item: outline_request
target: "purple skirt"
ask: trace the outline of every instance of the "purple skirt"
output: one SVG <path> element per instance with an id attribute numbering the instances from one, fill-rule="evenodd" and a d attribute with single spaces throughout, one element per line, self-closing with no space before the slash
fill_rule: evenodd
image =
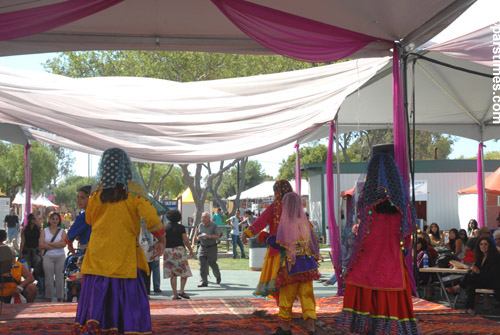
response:
<path id="1" fill-rule="evenodd" d="M 149 301 L 142 277 L 138 269 L 137 278 L 130 278 L 124 279 L 107 277 L 95 275 L 84 275 L 82 282 L 81 292 L 76 315 L 76 322 L 71 331 L 72 334 L 124 334 L 128 333 L 141 334 L 151 334 L 151 322 Z"/>

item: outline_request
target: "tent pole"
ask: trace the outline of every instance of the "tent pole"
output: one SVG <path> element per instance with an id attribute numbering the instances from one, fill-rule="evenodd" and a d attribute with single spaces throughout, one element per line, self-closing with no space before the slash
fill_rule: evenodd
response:
<path id="1" fill-rule="evenodd" d="M 28 221 L 27 218 L 28 216 L 31 212 L 31 173 L 30 150 L 31 146 L 28 141 L 28 143 L 25 147 L 25 202 L 24 217 L 24 221 L 23 225 L 26 226 Z"/>
<path id="2" fill-rule="evenodd" d="M 342 236 L 342 230 L 343 226 L 341 220 L 341 199 L 340 194 L 341 190 L 340 183 L 340 158 L 339 154 L 338 131 L 337 129 L 338 125 L 338 112 L 335 117 L 334 122 L 336 126 L 335 137 L 334 136 L 335 142 L 336 164 L 337 183 L 336 186 L 337 192 L 336 190 L 337 202 L 337 209 L 336 213 L 337 221 L 339 229 L 339 236 Z"/>

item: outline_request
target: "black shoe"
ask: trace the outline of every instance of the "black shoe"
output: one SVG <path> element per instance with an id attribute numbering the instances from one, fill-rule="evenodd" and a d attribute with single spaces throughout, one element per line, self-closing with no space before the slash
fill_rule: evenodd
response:
<path id="1" fill-rule="evenodd" d="M 159 288 L 154 288 L 154 292 L 159 293 L 161 293 L 163 291 Z"/>
<path id="2" fill-rule="evenodd" d="M 217 284 L 220 284 L 221 282 L 221 277 L 217 278 Z"/>
<path id="3" fill-rule="evenodd" d="M 271 333 L 271 335 L 290 335 L 292 334 L 291 330 L 284 330 L 280 327 L 276 327 L 278 328 L 274 331 L 276 332 Z"/>
<path id="4" fill-rule="evenodd" d="M 208 283 L 202 283 L 197 286 L 198 287 L 208 287 Z"/>

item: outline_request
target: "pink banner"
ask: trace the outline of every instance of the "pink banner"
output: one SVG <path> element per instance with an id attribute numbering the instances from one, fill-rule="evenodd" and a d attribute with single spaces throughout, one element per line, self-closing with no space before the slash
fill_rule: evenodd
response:
<path id="1" fill-rule="evenodd" d="M 24 220 L 23 225 L 26 226 L 28 222 L 27 218 L 28 216 L 31 212 L 31 173 L 30 150 L 31 146 L 32 145 L 28 144 L 25 147 L 25 207 Z"/>
<path id="2" fill-rule="evenodd" d="M 300 158 L 299 143 L 295 144 L 296 154 L 296 159 L 295 174 L 296 192 L 300 197 L 301 195 L 301 167 Z"/>
<path id="3" fill-rule="evenodd" d="M 27 36 L 47 31 L 64 25 L 96 13 L 120 3 L 125 0 L 67 0 L 49 5 L 11 12 L 0 13 L 0 40 L 9 40 Z"/>
<path id="4" fill-rule="evenodd" d="M 337 222 L 335 216 L 334 189 L 333 166 L 333 135 L 336 131 L 334 122 L 330 122 L 330 127 L 327 159 L 326 168 L 327 198 L 327 208 L 328 226 L 333 265 L 338 285 L 337 294 L 339 297 L 344 295 L 343 287 L 344 289 L 342 274 L 342 261 L 340 242 L 340 236 Z"/>
<path id="5" fill-rule="evenodd" d="M 389 41 L 340 28 L 316 21 L 242 0 L 212 0 L 222 13 L 236 26 L 255 41 L 278 54 L 304 61 L 313 62 L 330 62 L 346 58 L 371 43 L 381 41 L 393 44 Z"/>
<path id="6" fill-rule="evenodd" d="M 481 228 L 486 226 L 485 221 L 484 198 L 484 191 L 483 168 L 482 160 L 483 156 L 483 146 L 484 146 L 483 142 L 479 142 L 477 158 L 477 193 L 478 197 L 477 210 L 477 217 L 478 227 Z"/>

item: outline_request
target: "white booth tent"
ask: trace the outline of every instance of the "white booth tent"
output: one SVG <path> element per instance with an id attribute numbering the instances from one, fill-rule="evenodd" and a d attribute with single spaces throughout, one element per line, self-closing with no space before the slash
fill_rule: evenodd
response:
<path id="1" fill-rule="evenodd" d="M 274 186 L 275 181 L 266 181 L 246 190 L 240 193 L 240 200 L 251 199 L 259 200 L 268 199 L 273 199 L 274 197 L 273 184 Z M 305 179 L 301 179 L 301 196 L 309 196 L 309 182 Z M 227 198 L 227 200 L 234 201 L 236 198 L 236 194 Z M 290 183 L 294 191 L 296 187 L 293 179 Z"/>

